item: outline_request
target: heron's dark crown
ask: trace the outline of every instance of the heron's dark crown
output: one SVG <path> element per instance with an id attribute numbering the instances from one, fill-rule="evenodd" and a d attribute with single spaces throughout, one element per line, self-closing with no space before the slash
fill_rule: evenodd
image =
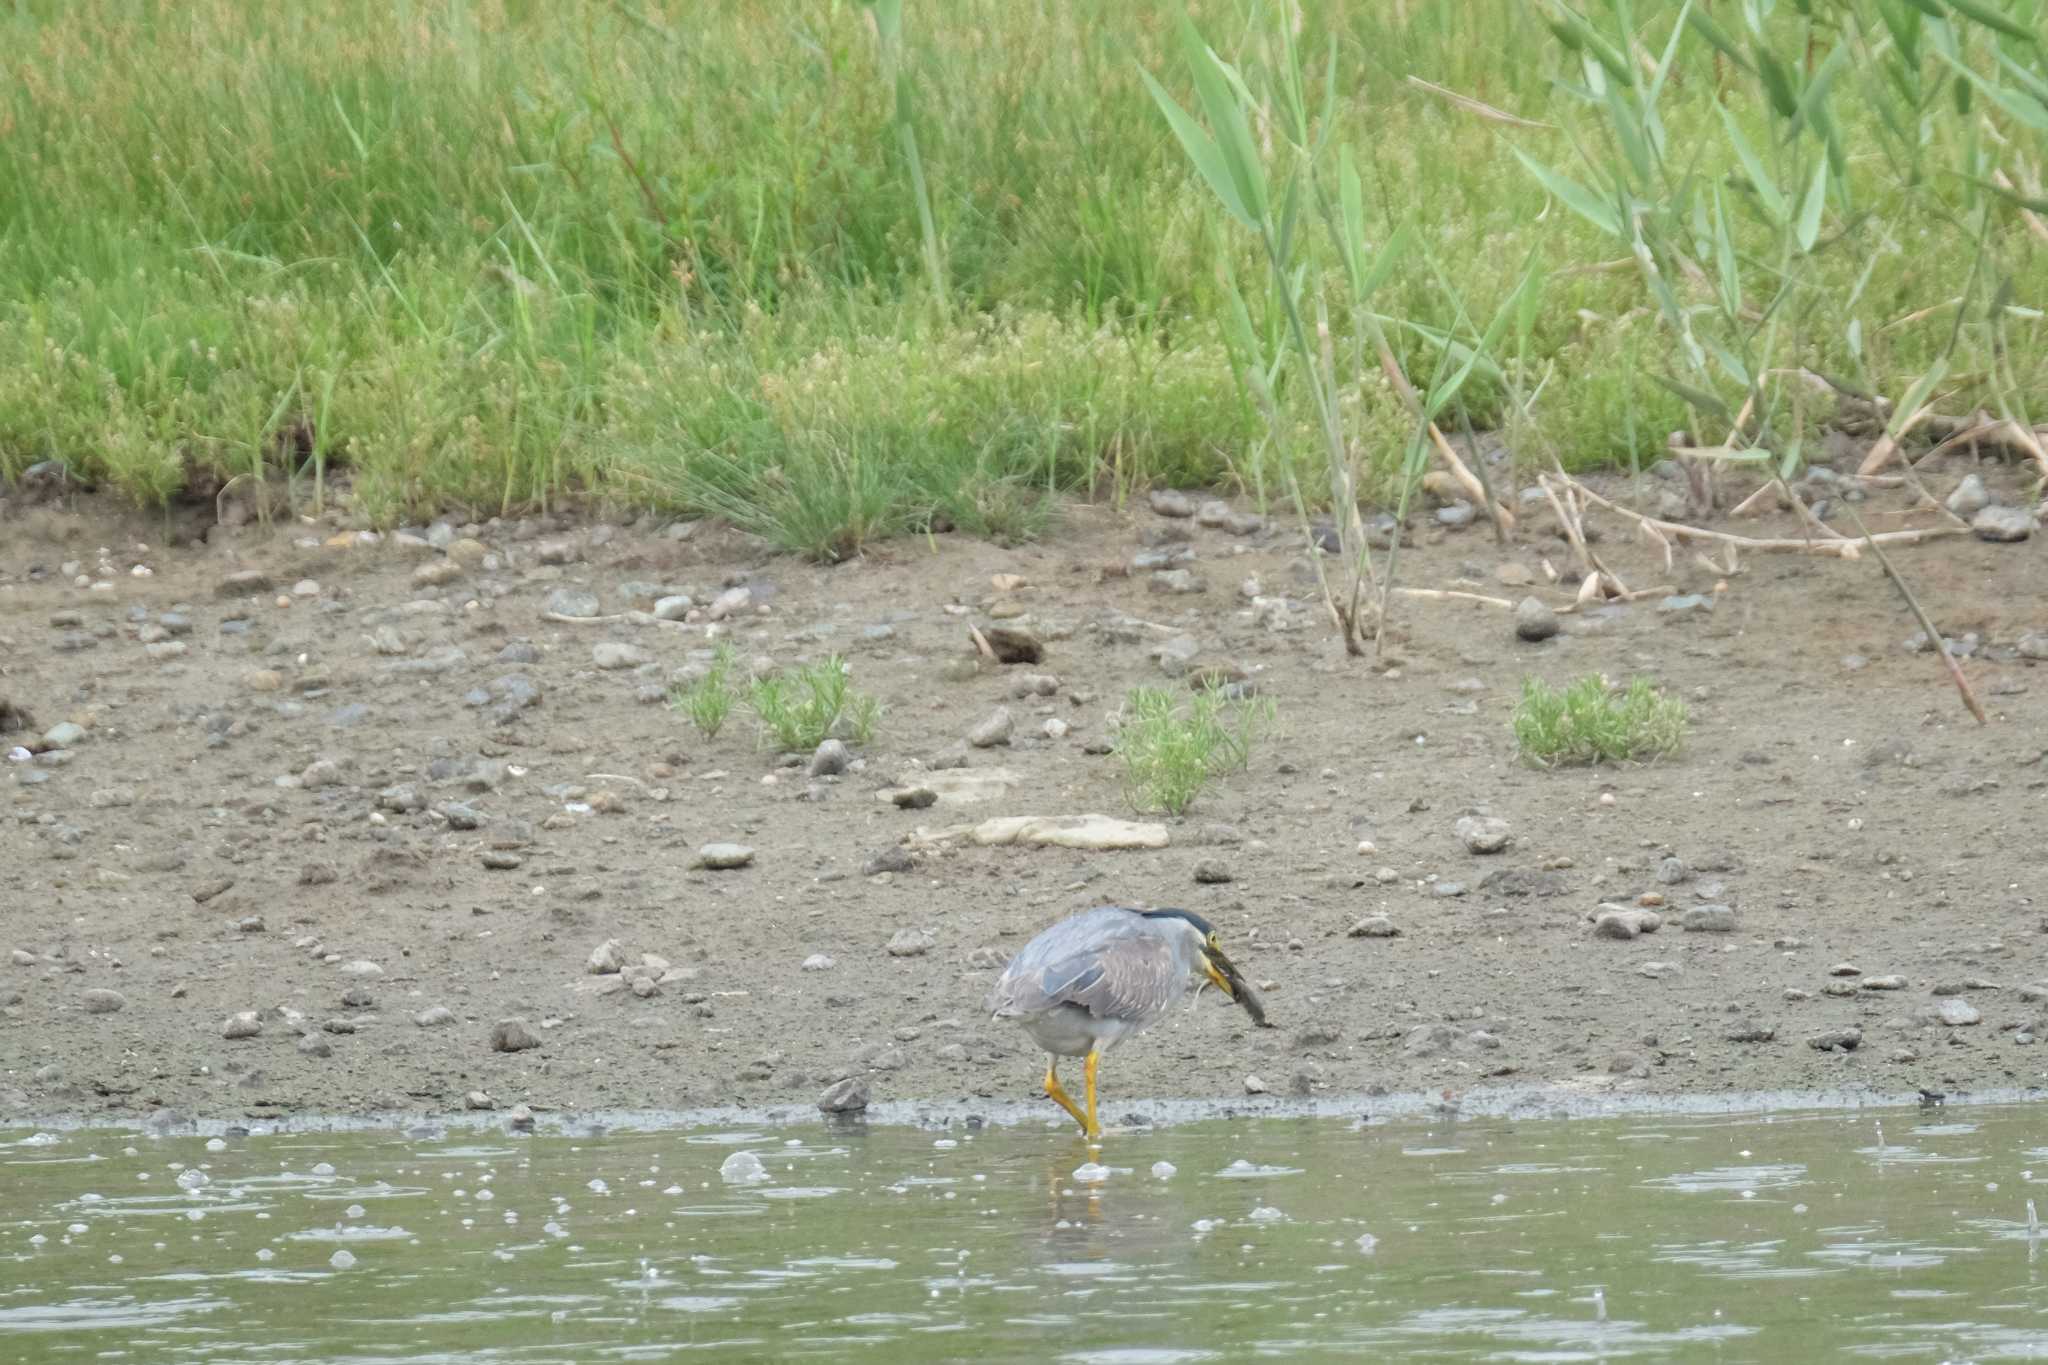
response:
<path id="1" fill-rule="evenodd" d="M 1148 918 L 1161 919 L 1178 919 L 1186 921 L 1198 930 L 1205 939 L 1214 932 L 1213 927 L 1206 919 L 1191 911 L 1177 908 L 1164 908 L 1138 912 Z"/>

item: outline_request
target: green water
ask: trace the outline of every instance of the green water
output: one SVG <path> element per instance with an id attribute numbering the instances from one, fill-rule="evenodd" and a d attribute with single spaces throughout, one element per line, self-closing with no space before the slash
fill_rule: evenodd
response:
<path id="1" fill-rule="evenodd" d="M 1217 1120 L 1109 1137 L 1094 1172 L 1079 1138 L 1051 1126 L 686 1129 L 601 1132 L 279 1133 L 209 1138 L 104 1130 L 0 1133 L 0 1361 L 397 1365 L 789 1359 L 1171 1362 L 1254 1358 L 1735 1361 L 2048 1359 L 2048 1235 L 2029 1225 L 2029 1199 L 2048 1205 L 2048 1108 L 2012 1107 L 1719 1119 L 1532 1121 Z M 742 1151 L 760 1158 L 766 1180 L 735 1184 L 720 1167 Z"/>

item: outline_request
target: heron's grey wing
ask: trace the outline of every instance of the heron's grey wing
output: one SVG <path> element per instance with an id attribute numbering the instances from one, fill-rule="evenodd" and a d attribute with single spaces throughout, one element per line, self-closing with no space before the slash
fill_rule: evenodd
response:
<path id="1" fill-rule="evenodd" d="M 1022 1017 L 1041 1013 L 1067 1002 L 1063 993 L 1078 978 L 1085 977 L 1089 962 L 1104 944 L 1136 931 L 1143 922 L 1136 914 L 1114 907 L 1100 907 L 1058 922 L 1039 934 L 1013 956 L 986 997 L 988 1012 L 1003 1017 Z"/>
<path id="2" fill-rule="evenodd" d="M 1084 1008 L 1097 1018 L 1125 1020 L 1150 1016 L 1170 1006 L 1186 988 L 1186 970 L 1177 960 L 1172 943 L 1164 938 L 1144 933 L 1114 936 L 1089 951 L 1047 965 L 1036 974 L 1037 993 L 1047 1002 L 1040 1009 L 1069 1004 Z"/>

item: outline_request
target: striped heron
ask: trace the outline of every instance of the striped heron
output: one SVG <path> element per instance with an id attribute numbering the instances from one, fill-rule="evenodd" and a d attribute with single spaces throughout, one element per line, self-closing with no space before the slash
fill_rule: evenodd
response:
<path id="1" fill-rule="evenodd" d="M 1097 1114 L 1097 1080 L 1101 1054 L 1160 1019 L 1186 993 L 1212 983 L 1265 1027 L 1264 1007 L 1221 948 L 1216 930 L 1202 917 L 1184 909 L 1144 910 L 1101 905 L 1049 926 L 1015 955 L 989 993 L 986 1006 L 995 1019 L 1015 1019 L 1049 1056 L 1044 1091 L 1076 1120 L 1089 1140 L 1102 1136 Z M 1085 1056 L 1086 1112 L 1062 1088 L 1056 1072 L 1058 1058 Z"/>

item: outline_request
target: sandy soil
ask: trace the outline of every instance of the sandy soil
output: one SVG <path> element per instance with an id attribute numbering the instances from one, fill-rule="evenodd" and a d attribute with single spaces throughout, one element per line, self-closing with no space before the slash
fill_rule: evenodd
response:
<path id="1" fill-rule="evenodd" d="M 66 720 L 85 737 L 0 768 L 0 1115 L 245 1115 L 805 1103 L 842 1077 L 865 1077 L 876 1100 L 1029 1099 L 1044 1059 L 979 1008 L 997 963 L 1052 919 L 1099 902 L 1189 906 L 1213 919 L 1278 1025 L 1262 1031 L 1209 992 L 1104 1066 L 1107 1117 L 1121 1096 L 1329 1095 L 1511 1084 L 1686 1093 L 1802 1086 L 1953 1091 L 2043 1083 L 2048 677 L 2017 646 L 2048 626 L 2042 536 L 2011 546 L 1958 537 L 1895 555 L 1950 636 L 1978 636 L 1968 668 L 1993 723 L 1973 724 L 1878 567 L 1787 555 L 1745 557 L 1710 611 L 1659 612 L 1657 600 L 1567 617 L 1556 639 L 1524 644 L 1498 607 L 1405 601 L 1384 670 L 1344 658 L 1319 610 L 1297 532 L 1232 533 L 1136 508 L 1073 507 L 1046 542 L 1013 550 L 952 536 L 893 544 L 836 569 L 775 557 L 719 529 L 528 522 L 452 528 L 481 545 L 329 544 L 335 525 L 208 527 L 204 538 L 91 501 L 0 510 L 0 700 L 32 714 L 0 743 L 33 747 Z M 1169 677 L 1154 653 L 1183 634 L 1277 702 L 1280 729 L 1150 851 L 928 845 L 916 833 L 1000 815 L 1131 814 L 1104 741 L 1125 688 Z M 887 712 L 850 772 L 817 780 L 760 749 L 744 714 L 709 742 L 652 697 L 707 646 L 708 623 L 544 619 L 551 593 L 582 587 L 612 616 L 680 590 L 704 604 L 743 582 L 754 600 L 718 628 L 748 658 L 784 664 L 840 651 Z M 1656 767 L 1536 772 L 1517 763 L 1507 718 L 1524 673 L 1559 681 L 1586 670 L 1652 677 L 1693 707 L 1688 750 Z M 1572 561 L 1543 516 L 1506 550 L 1483 527 L 1445 532 L 1419 513 L 1405 582 L 1569 602 L 1542 574 Z M 966 760 L 1015 777 L 991 802 L 902 811 L 876 793 L 920 777 L 1002 705 L 1014 738 Z M 1717 575 L 1683 556 L 1673 571 L 1611 519 L 1601 548 L 1630 582 L 1714 594 Z M 975 667 L 967 626 L 1001 619 L 1045 638 L 1042 666 Z M 1180 535 L 1206 592 L 1162 593 L 1132 555 Z M 1628 942 L 1594 936 L 1591 914 L 1661 897 L 1664 927 Z M 1509 822 L 1505 852 L 1468 853 L 1455 824 L 1473 811 Z M 628 967 L 657 954 L 647 995 L 588 965 L 608 939 Z M 701 845 L 726 840 L 757 850 L 738 870 L 692 867 Z M 1680 928 L 1686 909 L 1732 906 L 1721 932 Z M 518 1018 L 537 1046 L 498 1051 L 493 1030 Z M 1255 608 L 1239 591 L 1248 575 L 1295 608 Z M 1885 494 L 1863 508 L 1876 525 L 1913 524 Z M 597 668 L 596 646 L 640 648 L 646 662 Z M 1023 673 L 1056 674 L 1057 695 L 1017 697 Z M 904 930 L 929 932 L 926 950 L 899 957 L 886 946 Z M 1398 936 L 1350 936 L 1380 914 Z M 1860 1029 L 1854 1051 L 1813 1045 Z M 1740 527 L 1793 535 L 1785 517 Z"/>

